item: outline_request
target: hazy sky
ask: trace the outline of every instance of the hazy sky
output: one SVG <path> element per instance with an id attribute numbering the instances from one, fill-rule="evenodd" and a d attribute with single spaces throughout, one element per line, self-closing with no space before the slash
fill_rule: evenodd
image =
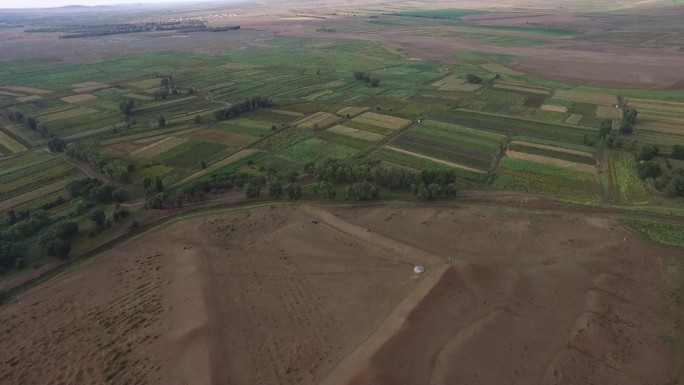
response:
<path id="1" fill-rule="evenodd" d="M 199 2 L 196 0 L 0 0 L 0 8 L 25 8 L 48 7 L 59 7 L 69 5 L 88 5 L 86 6 L 99 5 L 126 4 L 137 3 L 158 3 L 181 2 Z"/>

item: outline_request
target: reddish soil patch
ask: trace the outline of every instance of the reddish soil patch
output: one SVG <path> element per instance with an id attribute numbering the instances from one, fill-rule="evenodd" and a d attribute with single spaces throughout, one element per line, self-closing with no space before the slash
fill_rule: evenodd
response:
<path id="1" fill-rule="evenodd" d="M 662 336 L 668 332 L 667 302 L 659 271 L 660 261 L 680 252 L 654 247 L 625 229 L 603 220 L 509 213 L 486 209 L 394 208 L 323 209 L 304 205 L 264 208 L 177 221 L 11 303 L 0 308 L 0 348 L 6 355 L 0 363 L 0 383 L 295 384 L 625 384 L 666 383 L 671 364 Z M 417 263 L 428 267 L 426 274 L 417 277 L 412 270 Z"/>
<path id="2" fill-rule="evenodd" d="M 116 154 L 129 154 L 141 148 L 145 147 L 145 145 L 140 145 L 130 142 L 123 142 L 114 144 L 104 147 L 105 151 Z"/>

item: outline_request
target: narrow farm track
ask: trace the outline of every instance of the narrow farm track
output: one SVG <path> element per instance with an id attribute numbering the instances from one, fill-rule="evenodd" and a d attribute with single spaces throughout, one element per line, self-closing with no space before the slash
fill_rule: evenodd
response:
<path id="1" fill-rule="evenodd" d="M 221 104 L 227 107 L 231 107 L 231 103 L 225 102 L 220 100 L 216 100 L 215 97 L 212 92 L 207 91 L 197 88 L 196 90 L 198 91 L 206 94 L 205 99 L 206 100 L 211 103 L 216 103 Z"/>

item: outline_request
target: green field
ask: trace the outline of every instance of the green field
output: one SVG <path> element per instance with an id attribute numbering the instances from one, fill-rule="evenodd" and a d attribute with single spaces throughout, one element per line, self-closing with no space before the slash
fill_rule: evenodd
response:
<path id="1" fill-rule="evenodd" d="M 570 170 L 565 168 L 537 163 L 519 159 L 506 158 L 501 159 L 493 185 L 494 187 L 505 190 L 511 190 L 537 194 L 550 195 L 562 200 L 580 203 L 594 203 L 599 201 L 597 180 L 595 176 L 584 172 Z"/>
<path id="2" fill-rule="evenodd" d="M 618 151 L 608 151 L 606 158 L 608 165 L 611 189 L 618 200 L 625 203 L 640 203 L 648 201 L 649 197 L 643 182 L 638 176 L 634 156 L 630 153 Z"/>
<path id="3" fill-rule="evenodd" d="M 452 169 L 459 184 L 483 191 L 500 190 L 542 195 L 551 200 L 596 205 L 655 214 L 678 212 L 678 201 L 654 189 L 665 179 L 640 180 L 635 155 L 646 143 L 662 146 L 657 161 L 665 175 L 683 164 L 670 158 L 674 144 L 684 144 L 684 133 L 676 127 L 684 117 L 684 92 L 677 89 L 621 90 L 569 84 L 528 74 L 522 58 L 493 49 L 526 45 L 568 42 L 582 33 L 533 25 L 507 26 L 485 25 L 463 18 L 494 12 L 473 10 L 404 10 L 395 6 L 389 12 L 361 9 L 356 16 L 337 14 L 355 21 L 338 27 L 342 33 L 376 34 L 383 30 L 410 35 L 406 39 L 463 39 L 488 45 L 487 52 L 454 49 L 444 61 L 414 58 L 398 46 L 366 40 L 304 39 L 285 38 L 246 29 L 242 32 L 251 39 L 210 54 L 185 52 L 182 48 L 80 63 L 61 61 L 4 61 L 0 74 L 0 153 L 0 207 L 33 210 L 42 204 L 54 219 L 50 227 L 72 216 L 87 224 L 80 236 L 89 238 L 92 224 L 85 217 L 92 208 L 105 207 L 113 211 L 112 188 L 124 188 L 136 216 L 158 195 L 165 198 L 162 207 L 193 201 L 192 191 L 201 180 L 202 193 L 239 190 L 246 182 L 262 184 L 273 175 L 283 181 L 297 175 L 309 184 L 321 162 L 331 157 L 347 166 L 388 165 L 413 172 L 435 169 Z M 613 115 L 615 131 L 600 138 L 597 106 L 613 105 L 619 94 L 621 102 L 633 102 L 639 111 L 634 135 L 619 133 L 620 117 Z M 101 203 L 82 197 L 59 202 L 67 184 L 84 177 L 80 166 L 110 186 L 99 191 Z M 678 244 L 677 228 L 641 223 L 637 228 L 663 244 Z M 54 136 L 64 141 L 66 153 L 49 154 L 47 146 Z M 77 92 L 79 83 L 96 82 L 106 84 Z M 480 85 L 465 84 L 469 75 L 481 76 Z M 87 92 L 95 98 L 80 101 L 70 97 Z M 37 245 L 36 237 L 21 240 L 22 245 Z M 129 96 L 132 100 L 127 116 L 124 112 Z M 30 130 L 28 118 L 38 120 Z M 13 119 L 21 111 L 22 119 Z"/>

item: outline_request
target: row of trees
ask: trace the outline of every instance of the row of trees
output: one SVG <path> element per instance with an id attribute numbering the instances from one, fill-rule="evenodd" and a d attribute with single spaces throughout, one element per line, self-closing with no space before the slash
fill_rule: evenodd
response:
<path id="1" fill-rule="evenodd" d="M 334 160 L 328 159 L 314 165 L 313 169 L 314 175 L 314 193 L 328 199 L 336 197 L 336 184 L 346 184 L 346 198 L 352 200 L 371 200 L 380 198 L 380 188 L 384 187 L 392 189 L 409 191 L 420 199 L 427 200 L 456 196 L 458 190 L 456 185 L 457 177 L 453 170 L 445 169 L 429 169 L 416 173 L 408 170 L 381 166 L 378 161 L 371 161 L 359 164 L 347 164 Z"/>
<path id="2" fill-rule="evenodd" d="M 4 113 L 5 117 L 11 122 L 24 125 L 26 129 L 37 132 L 44 138 L 46 138 L 46 142 L 48 149 L 52 152 L 61 152 L 65 149 L 66 145 L 65 141 L 60 138 L 55 134 L 51 134 L 47 125 L 43 123 L 41 124 L 35 117 L 27 117 L 20 111 L 6 109 Z"/>
<path id="3" fill-rule="evenodd" d="M 254 97 L 246 99 L 242 102 L 233 104 L 226 108 L 216 111 L 214 115 L 217 120 L 227 120 L 238 116 L 243 113 L 259 108 L 264 108 L 274 106 L 274 101 L 273 97 L 255 96 Z"/>
<path id="4" fill-rule="evenodd" d="M 680 168 L 673 168 L 669 159 L 665 157 L 666 170 L 655 159 L 662 155 L 659 146 L 648 144 L 643 146 L 637 155 L 637 159 L 640 161 L 637 165 L 637 169 L 639 176 L 643 179 L 653 179 L 653 184 L 658 190 L 663 192 L 668 197 L 684 197 L 684 169 Z M 678 144 L 672 146 L 672 151 L 669 157 L 670 159 L 684 160 L 684 146 Z"/>
<path id="5" fill-rule="evenodd" d="M 380 79 L 367 73 L 358 71 L 354 73 L 354 78 L 359 81 L 363 82 L 366 86 L 373 87 L 379 87 L 380 83 Z"/>
<path id="6" fill-rule="evenodd" d="M 65 188 L 65 194 L 30 210 L 8 210 L 5 218 L 0 225 L 0 272 L 23 266 L 24 256 L 21 251 L 27 242 L 31 242 L 37 236 L 43 233 L 39 240 L 39 244 L 48 256 L 67 258 L 71 250 L 71 244 L 79 233 L 78 223 L 73 219 L 87 214 L 91 210 L 88 216 L 95 224 L 89 235 L 93 236 L 103 229 L 112 225 L 104 216 L 102 205 L 121 202 L 128 200 L 128 194 L 126 190 L 105 184 L 100 180 L 93 178 L 86 178 L 70 182 Z M 51 216 L 49 210 L 63 205 L 68 202 L 71 210 L 61 212 L 57 215 Z M 127 211 L 118 208 L 113 215 L 113 220 L 117 221 L 128 215 Z M 51 228 L 50 233 L 45 233 L 47 228 Z"/>
<path id="7" fill-rule="evenodd" d="M 66 150 L 67 155 L 75 159 L 86 162 L 105 175 L 114 180 L 124 183 L 131 183 L 131 175 L 135 170 L 135 164 L 129 163 L 125 165 L 120 163 L 111 161 L 105 154 L 96 147 L 87 146 L 71 145 Z"/>
<path id="8" fill-rule="evenodd" d="M 472 74 L 467 74 L 466 77 L 467 82 L 473 84 L 481 84 L 482 82 L 482 78 L 479 76 Z"/>

